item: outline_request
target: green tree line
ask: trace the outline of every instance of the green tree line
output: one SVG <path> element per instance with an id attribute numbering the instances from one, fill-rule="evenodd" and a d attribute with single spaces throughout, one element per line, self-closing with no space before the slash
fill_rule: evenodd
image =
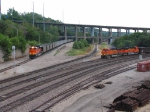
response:
<path id="1" fill-rule="evenodd" d="M 137 46 L 140 47 L 149 47 L 150 45 L 150 34 L 146 32 L 141 32 L 143 33 L 137 32 L 139 33 L 134 33 L 129 35 L 125 35 L 115 40 L 113 40 L 115 41 L 111 44 L 118 48 L 131 47 Z"/>

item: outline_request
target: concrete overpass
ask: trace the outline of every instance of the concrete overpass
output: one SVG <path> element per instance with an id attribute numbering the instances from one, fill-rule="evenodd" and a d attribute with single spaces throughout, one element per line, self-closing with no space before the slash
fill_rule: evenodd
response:
<path id="1" fill-rule="evenodd" d="M 121 35 L 121 29 L 127 30 L 126 31 L 127 36 L 130 32 L 130 30 L 134 30 L 134 32 L 139 32 L 139 30 L 142 30 L 143 32 L 145 31 L 146 33 L 149 29 L 150 31 L 150 28 L 135 27 L 131 27 L 117 26 L 110 26 L 96 25 L 92 25 L 78 24 L 74 24 L 60 23 L 56 23 L 40 22 L 34 22 L 34 24 L 38 27 L 39 25 L 43 25 L 43 29 L 46 29 L 44 28 L 46 25 L 61 26 L 64 28 L 64 34 L 63 38 L 64 36 L 66 40 L 68 36 L 67 35 L 67 27 L 74 27 L 75 34 L 76 35 L 71 37 L 74 38 L 77 40 L 79 38 L 84 38 L 84 39 L 88 38 L 92 38 L 94 41 L 94 30 L 97 29 L 98 29 L 98 36 L 95 38 L 98 38 L 100 44 L 101 43 L 103 36 L 102 38 L 102 34 L 103 28 L 108 29 L 108 37 L 112 37 L 112 29 L 117 29 L 117 37 L 115 38 L 119 38 Z M 78 34 L 77 29 L 78 27 L 82 27 L 83 31 L 83 37 L 78 37 L 77 32 Z M 86 29 L 87 27 L 91 28 L 91 37 L 86 37 Z M 22 21 L 14 21 L 14 22 L 22 24 L 24 22 Z"/>

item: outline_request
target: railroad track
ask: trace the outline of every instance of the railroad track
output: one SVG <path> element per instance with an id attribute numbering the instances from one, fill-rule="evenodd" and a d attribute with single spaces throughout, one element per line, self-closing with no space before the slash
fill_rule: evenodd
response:
<path id="1" fill-rule="evenodd" d="M 4 112 L 10 110 L 12 110 L 14 108 L 20 106 L 18 105 L 23 105 L 25 103 L 35 99 L 35 98 L 39 97 L 44 94 L 48 93 L 50 91 L 63 85 L 76 79 L 82 78 L 81 77 L 81 73 L 82 75 L 82 77 L 97 70 L 97 69 L 104 68 L 106 66 L 110 66 L 121 62 L 121 60 L 122 60 L 123 63 L 125 60 L 119 59 L 119 57 L 117 61 L 117 59 L 111 60 L 110 59 L 108 63 L 105 59 L 101 64 L 99 62 L 99 66 L 97 62 L 95 65 L 90 65 L 94 67 L 89 70 L 84 71 L 83 70 L 83 68 L 79 69 L 75 71 L 73 71 L 67 74 L 69 74 L 78 73 L 76 72 L 82 70 L 84 72 L 79 73 L 73 76 L 66 79 L 59 81 L 61 82 L 55 83 L 37 91 L 31 94 L 29 94 L 25 96 L 24 97 L 19 99 L 14 102 L 11 102 L 5 105 L 1 106 L 0 105 L 0 110 L 2 110 Z M 58 77 L 47 79 L 42 81 L 42 83 L 39 82 L 35 84 L 25 87 L 22 88 L 22 89 L 10 92 L 7 94 L 3 94 L 3 97 L 0 98 L 0 103 L 7 100 L 7 99 L 25 92 L 26 91 L 27 91 L 39 86 L 51 81 L 56 80 L 55 78 L 62 78 L 66 76 L 63 75 L 68 73 L 64 73 L 61 77 L 58 76 Z M 136 57 L 132 56 L 134 57 L 130 58 L 127 57 L 126 61 L 132 60 Z M 106 75 L 107 74 L 112 71 L 109 70 L 106 70 L 104 74 Z M 95 75 L 96 76 L 92 77 L 93 81 L 94 80 L 98 79 L 98 76 Z M 86 81 L 87 83 L 91 82 L 91 78 L 89 82 L 87 79 Z M 3 90 L 1 87 L 1 89 L 3 92 L 5 87 L 4 88 L 3 86 Z M 86 85 L 83 82 L 81 83 L 84 85 Z M 106 65 L 101 65 L 102 63 L 105 64 Z M 7 88 L 7 85 L 6 88 L 8 89 L 11 87 Z M 106 77 L 105 75 L 104 80 Z M 63 93 L 62 91 L 60 94 Z M 52 98 L 55 100 L 57 99 Z M 87 67 L 84 68 L 87 69 Z M 60 97 L 64 98 L 61 96 L 60 96 Z M 128 65 L 123 65 L 126 66 Z M 67 93 L 70 94 L 72 93 Z M 88 67 L 90 67 L 89 65 Z M 123 67 L 122 65 L 121 67 Z M 115 70 L 111 70 L 113 71 Z M 27 82 L 26 80 L 25 82 Z M 120 66 L 119 67 L 120 69 Z"/>
<path id="2" fill-rule="evenodd" d="M 19 66 L 28 62 L 32 60 L 30 59 L 28 59 L 24 61 L 17 64 L 16 65 L 16 66 L 12 65 L 6 68 L 1 69 L 0 72 L 1 73 L 10 69 L 15 68 L 13 67 Z"/>
<path id="3" fill-rule="evenodd" d="M 101 77 L 98 73 L 98 75 L 85 80 L 83 82 L 79 83 L 72 87 L 66 90 L 50 99 L 43 104 L 32 110 L 29 112 L 45 112 L 49 111 L 50 108 L 59 102 L 76 93 L 81 90 L 85 88 L 88 88 L 84 85 L 90 86 L 94 84 L 92 83 L 91 82 L 96 80 L 98 76 L 99 80 L 98 82 L 103 80 L 106 79 L 107 79 L 120 73 L 127 72 L 125 71 L 131 70 L 135 68 L 135 66 L 131 66 L 133 67 L 129 67 L 119 70 L 118 69 L 118 66 L 117 68 L 113 68 L 112 71 L 117 70 L 118 70 L 117 72 L 112 72 L 108 71 L 110 72 L 106 71 L 101 73 Z M 107 73 L 107 77 L 105 76 Z M 88 84 L 91 83 L 90 85 Z M 110 74 L 111 72 L 111 76 Z"/>
<path id="4" fill-rule="evenodd" d="M 8 85 L 1 85 L 0 90 L 1 92 L 8 89 L 16 86 L 20 84 L 27 83 L 28 83 L 35 80 L 40 78 L 42 77 L 46 77 L 46 78 L 43 79 L 37 82 L 32 85 L 30 83 L 30 85 L 20 89 L 16 91 L 12 92 L 8 94 L 2 95 L 4 96 L 8 96 L 6 97 L 0 97 L 0 101 L 6 100 L 6 99 L 15 95 L 26 91 L 36 87 L 42 85 L 51 81 L 56 80 L 60 78 L 62 78 L 71 74 L 76 73 L 76 72 L 85 70 L 89 68 L 91 69 L 84 72 L 87 73 L 93 72 L 93 70 L 94 70 L 106 67 L 107 66 L 112 65 L 116 63 L 120 63 L 121 62 L 118 60 L 112 60 L 110 61 L 103 64 L 103 63 L 104 62 L 100 63 L 96 61 L 95 64 L 93 64 L 83 67 L 80 68 L 80 66 L 77 70 L 77 68 L 74 70 L 69 71 L 56 76 L 55 74 L 54 77 L 48 77 L 45 76 L 49 76 L 49 74 L 54 74 L 59 72 L 63 72 L 61 71 L 53 71 L 49 73 L 43 74 L 42 75 L 31 78 L 29 78 L 25 80 L 21 80 L 20 82 L 16 82 L 16 80 L 14 84 L 12 83 Z M 77 75 L 75 75 L 75 78 L 77 78 Z M 120 61 L 123 62 L 125 60 Z M 82 75 L 83 77 L 83 72 Z M 73 78 L 74 80 L 74 77 Z"/>

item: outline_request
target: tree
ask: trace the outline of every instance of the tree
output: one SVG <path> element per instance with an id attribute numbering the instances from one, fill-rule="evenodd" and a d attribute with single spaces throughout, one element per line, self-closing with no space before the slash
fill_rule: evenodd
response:
<path id="1" fill-rule="evenodd" d="M 134 33 L 129 35 L 125 35 L 115 40 L 113 43 L 114 46 L 117 47 L 123 46 L 124 47 L 131 47 L 135 46 L 144 47 L 149 47 L 150 45 L 150 34 L 149 34 L 145 32 L 141 32 L 143 33 L 137 32 L 139 33 Z"/>

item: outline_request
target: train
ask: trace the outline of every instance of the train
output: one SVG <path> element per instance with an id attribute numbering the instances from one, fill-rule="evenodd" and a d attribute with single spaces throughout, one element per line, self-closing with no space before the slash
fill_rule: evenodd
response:
<path id="1" fill-rule="evenodd" d="M 136 47 L 124 48 L 119 48 L 121 49 L 113 48 L 109 48 L 111 49 L 107 48 L 102 50 L 101 53 L 101 58 L 103 59 L 107 58 L 108 59 L 114 57 L 126 55 L 139 54 L 141 54 L 150 53 L 150 47 L 142 47 L 134 46 Z"/>
<path id="2" fill-rule="evenodd" d="M 43 54 L 44 53 L 48 52 L 49 51 L 62 45 L 73 41 L 74 40 L 69 39 L 68 40 L 64 40 L 58 41 L 51 43 L 41 45 L 37 46 L 31 46 L 29 49 L 29 58 L 32 59 L 33 59 Z"/>

